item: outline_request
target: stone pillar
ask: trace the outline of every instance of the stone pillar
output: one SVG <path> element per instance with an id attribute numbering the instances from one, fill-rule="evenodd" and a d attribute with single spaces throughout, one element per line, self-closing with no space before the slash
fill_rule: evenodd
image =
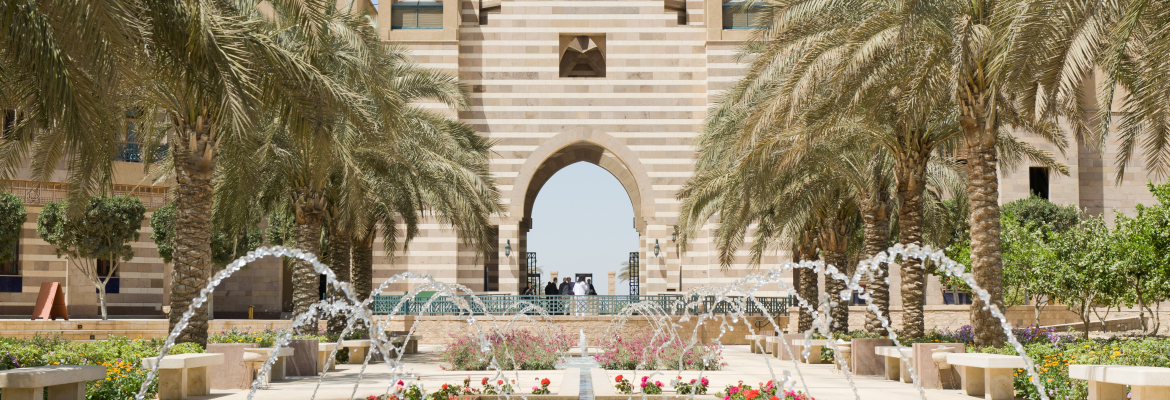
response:
<path id="1" fill-rule="evenodd" d="M 607 271 L 608 287 L 608 295 L 616 295 L 616 271 Z"/>
<path id="2" fill-rule="evenodd" d="M 524 248 L 520 242 L 520 227 L 518 223 L 508 223 L 499 225 L 498 245 L 499 253 L 499 291 L 503 293 L 519 294 L 521 287 L 522 279 L 519 275 L 521 262 L 526 262 L 525 256 L 520 251 Z M 506 248 L 510 242 L 511 250 L 509 254 L 505 256 Z"/>

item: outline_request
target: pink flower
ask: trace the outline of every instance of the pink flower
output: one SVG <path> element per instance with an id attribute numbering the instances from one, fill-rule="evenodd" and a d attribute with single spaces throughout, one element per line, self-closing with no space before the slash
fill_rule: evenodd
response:
<path id="1" fill-rule="evenodd" d="M 733 395 L 738 393 L 739 391 L 739 387 L 731 387 L 729 390 L 729 394 L 731 394 Z"/>

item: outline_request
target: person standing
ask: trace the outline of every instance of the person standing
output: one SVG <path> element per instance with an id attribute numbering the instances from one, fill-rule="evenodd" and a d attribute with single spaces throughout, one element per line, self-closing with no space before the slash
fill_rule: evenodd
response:
<path id="1" fill-rule="evenodd" d="M 586 296 L 589 290 L 588 285 L 582 278 L 579 278 L 573 288 L 575 306 L 574 308 L 577 316 L 585 316 L 585 298 L 580 296 Z"/>
<path id="2" fill-rule="evenodd" d="M 586 281 L 588 288 L 588 295 L 598 295 L 597 291 L 596 291 L 594 286 L 591 281 L 591 279 L 586 279 Z"/>
<path id="3" fill-rule="evenodd" d="M 573 285 L 569 277 L 565 277 L 562 282 L 559 288 L 559 297 L 557 301 L 558 307 L 560 310 L 561 315 L 567 315 L 570 311 L 567 310 L 569 298 L 563 296 L 569 296 L 573 295 Z"/>

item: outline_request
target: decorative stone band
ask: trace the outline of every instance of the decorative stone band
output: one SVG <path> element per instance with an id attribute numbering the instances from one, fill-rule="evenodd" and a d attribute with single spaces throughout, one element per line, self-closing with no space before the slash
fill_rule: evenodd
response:
<path id="1" fill-rule="evenodd" d="M 1170 399 L 1170 368 L 1116 365 L 1069 365 L 1069 372 L 1070 378 L 1088 381 L 1089 391 L 1088 398 L 1098 400 L 1131 399 L 1138 400 Z M 1127 394 L 1126 385 L 1131 386 Z"/>

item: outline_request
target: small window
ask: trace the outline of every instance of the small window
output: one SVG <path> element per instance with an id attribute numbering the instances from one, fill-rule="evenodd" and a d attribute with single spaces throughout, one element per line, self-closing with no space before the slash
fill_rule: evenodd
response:
<path id="1" fill-rule="evenodd" d="M 0 292 L 11 293 L 21 293 L 23 290 L 23 282 L 19 266 L 19 240 L 11 242 L 12 256 L 10 260 L 0 260 Z"/>
<path id="2" fill-rule="evenodd" d="M 1047 200 L 1050 199 L 1049 184 L 1049 169 L 1046 167 L 1029 167 L 1029 181 L 1030 195 L 1042 198 Z"/>
<path id="3" fill-rule="evenodd" d="M 664 0 L 664 12 L 667 14 L 677 14 L 677 22 L 679 26 L 683 26 L 687 25 L 688 21 L 685 2 L 684 0 Z"/>
<path id="4" fill-rule="evenodd" d="M 745 7 L 746 0 L 733 0 L 722 4 L 723 18 L 723 29 L 731 30 L 748 29 L 752 28 L 753 19 L 757 18 L 760 8 L 758 7 Z"/>
<path id="5" fill-rule="evenodd" d="M 443 4 L 432 0 L 408 0 L 396 3 L 392 5 L 392 14 L 391 29 L 443 29 Z"/>
<path id="6" fill-rule="evenodd" d="M 19 240 L 15 240 L 9 245 L 12 251 L 11 252 L 12 256 L 10 260 L 0 260 L 0 275 L 5 275 L 16 276 L 20 275 L 19 262 Z"/>
<path id="7" fill-rule="evenodd" d="M 501 6 L 497 6 L 491 7 L 486 7 L 480 10 L 479 19 L 479 26 L 488 26 L 490 22 L 490 16 L 500 14 L 501 10 Z"/>
<path id="8" fill-rule="evenodd" d="M 0 120 L 2 120 L 2 128 L 0 128 L 0 137 L 8 137 L 11 133 L 15 127 L 16 117 L 16 110 L 1 110 L 4 111 L 0 115 Z"/>
<path id="9" fill-rule="evenodd" d="M 106 294 L 116 294 L 120 293 L 120 282 L 118 269 L 116 269 L 117 263 L 109 260 L 97 260 L 96 275 L 99 282 L 105 279 L 109 275 L 112 268 L 114 268 L 109 280 L 106 284 Z M 96 287 L 94 292 L 97 292 Z"/>

